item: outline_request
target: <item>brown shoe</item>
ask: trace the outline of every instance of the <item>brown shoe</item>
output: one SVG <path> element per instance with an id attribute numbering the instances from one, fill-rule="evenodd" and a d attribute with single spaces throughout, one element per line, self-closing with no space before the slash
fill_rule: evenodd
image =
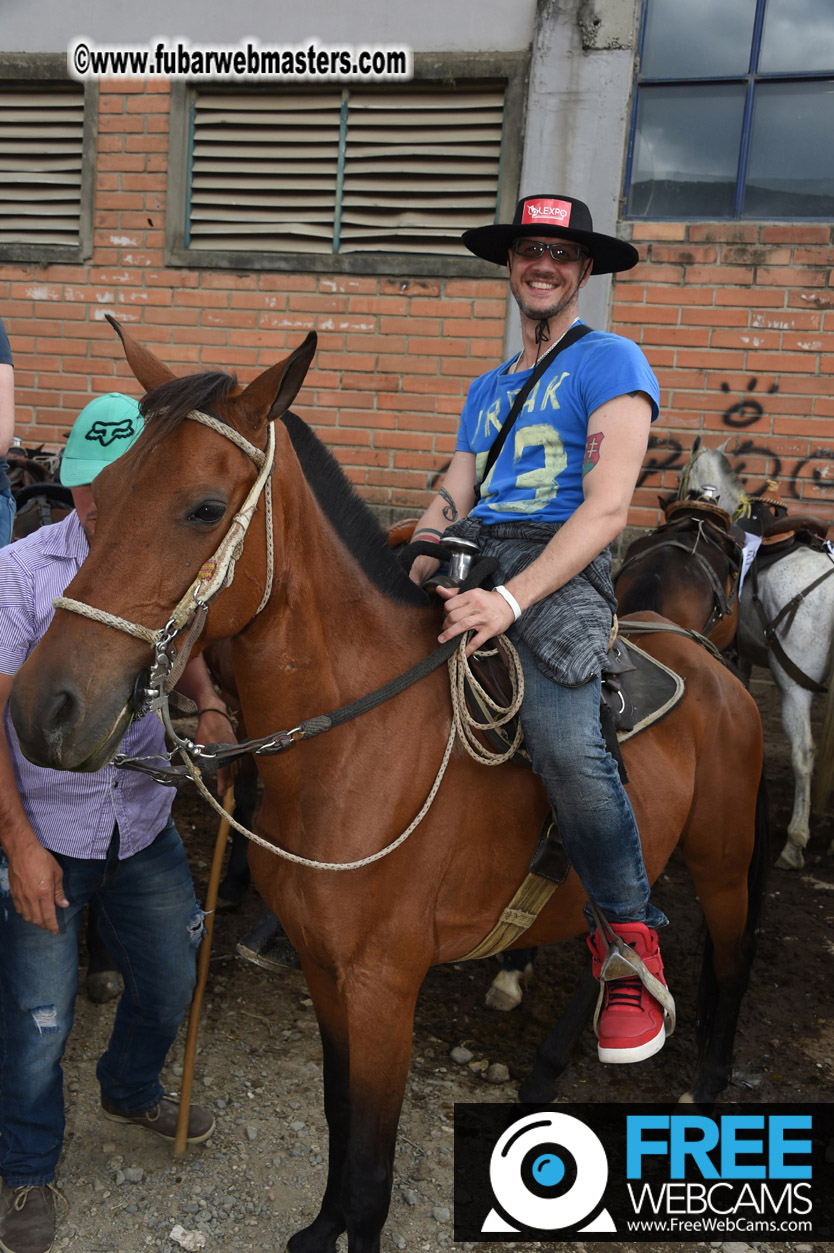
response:
<path id="1" fill-rule="evenodd" d="M 179 1102 L 176 1098 L 163 1096 L 159 1103 L 150 1110 L 134 1113 L 130 1113 L 108 1103 L 102 1097 L 102 1108 L 106 1117 L 117 1122 L 133 1124 L 150 1130 L 171 1141 L 175 1140 L 179 1109 Z M 190 1108 L 187 1132 L 187 1142 L 191 1144 L 200 1143 L 208 1139 L 215 1127 L 215 1117 L 205 1108 L 192 1104 Z"/>
<path id="2" fill-rule="evenodd" d="M 3 1183 L 0 1193 L 0 1248 L 5 1253 L 48 1253 L 53 1244 L 55 1233 L 55 1196 L 62 1196 L 51 1184 L 10 1187 Z"/>

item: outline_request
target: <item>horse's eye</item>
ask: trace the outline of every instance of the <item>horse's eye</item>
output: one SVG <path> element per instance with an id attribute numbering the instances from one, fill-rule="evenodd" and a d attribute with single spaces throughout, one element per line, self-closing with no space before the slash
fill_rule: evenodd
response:
<path id="1" fill-rule="evenodd" d="M 204 502 L 195 508 L 189 515 L 189 520 L 193 520 L 205 524 L 212 524 L 218 522 L 223 516 L 225 512 L 225 504 L 215 501 Z"/>

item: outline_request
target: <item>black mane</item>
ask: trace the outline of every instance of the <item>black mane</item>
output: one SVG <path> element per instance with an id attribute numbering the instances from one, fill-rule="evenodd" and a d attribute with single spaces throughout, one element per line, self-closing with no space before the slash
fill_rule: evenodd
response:
<path id="1" fill-rule="evenodd" d="M 426 607 L 428 596 L 410 580 L 389 546 L 387 537 L 370 509 L 354 490 L 339 464 L 309 426 L 295 414 L 288 412 L 281 416 L 306 479 L 324 514 L 369 578 L 382 593 L 401 603 Z M 224 420 L 218 411 L 236 385 L 236 377 L 222 372 L 208 372 L 174 379 L 150 391 L 139 405 L 149 433 L 124 455 L 142 455 L 179 427 L 191 411 L 200 410 Z"/>
<path id="2" fill-rule="evenodd" d="M 293 412 L 287 412 L 282 418 L 306 479 L 326 517 L 376 587 L 392 599 L 424 608 L 428 602 L 427 594 L 411 581 L 389 546 L 387 537 L 370 509 L 354 490 L 338 462 L 308 425 Z"/>

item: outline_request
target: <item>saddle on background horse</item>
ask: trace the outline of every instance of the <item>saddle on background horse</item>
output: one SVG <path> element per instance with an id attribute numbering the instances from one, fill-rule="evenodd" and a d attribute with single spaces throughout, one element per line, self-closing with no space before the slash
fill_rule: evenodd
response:
<path id="1" fill-rule="evenodd" d="M 761 536 L 761 543 L 755 560 L 759 570 L 764 570 L 794 548 L 804 546 L 820 552 L 825 549 L 829 523 L 819 517 L 808 514 L 789 514 L 781 496 L 778 482 L 768 479 L 765 492 L 751 501 L 750 517 L 738 521 L 744 531 Z"/>

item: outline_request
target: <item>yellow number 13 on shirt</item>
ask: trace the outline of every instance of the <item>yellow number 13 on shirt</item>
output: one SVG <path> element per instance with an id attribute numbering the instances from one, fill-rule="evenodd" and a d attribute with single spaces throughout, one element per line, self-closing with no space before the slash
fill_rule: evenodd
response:
<path id="1" fill-rule="evenodd" d="M 558 477 L 566 468 L 567 458 L 562 441 L 557 431 L 550 424 L 538 424 L 525 427 L 514 432 L 514 466 L 520 463 L 525 452 L 533 448 L 542 448 L 544 455 L 544 464 L 516 475 L 515 489 L 527 493 L 526 499 L 504 501 L 501 506 L 491 502 L 489 507 L 503 512 L 536 513 L 558 494 Z M 489 498 L 491 482 L 497 460 L 482 488 L 483 495 Z M 479 470 L 486 461 L 489 452 L 478 453 Z"/>

